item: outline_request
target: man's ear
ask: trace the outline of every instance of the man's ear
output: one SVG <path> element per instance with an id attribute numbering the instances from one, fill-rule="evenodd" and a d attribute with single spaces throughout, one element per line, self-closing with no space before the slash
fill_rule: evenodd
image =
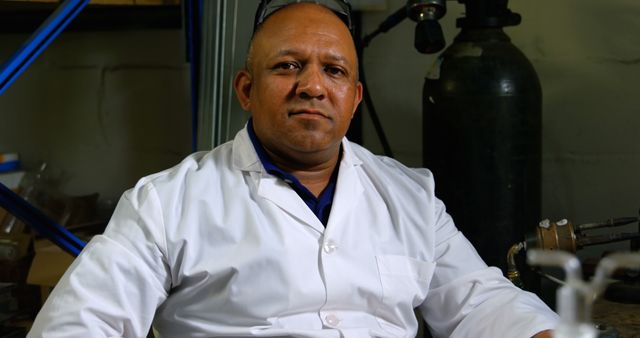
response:
<path id="1" fill-rule="evenodd" d="M 234 81 L 234 89 L 239 102 L 243 110 L 247 111 L 251 111 L 250 95 L 252 87 L 252 78 L 250 73 L 246 70 L 240 70 L 236 75 Z"/>
<path id="2" fill-rule="evenodd" d="M 359 80 L 356 85 L 355 91 L 354 100 L 353 110 L 351 118 L 353 118 L 357 109 L 358 105 L 361 103 L 363 96 L 363 85 Z"/>

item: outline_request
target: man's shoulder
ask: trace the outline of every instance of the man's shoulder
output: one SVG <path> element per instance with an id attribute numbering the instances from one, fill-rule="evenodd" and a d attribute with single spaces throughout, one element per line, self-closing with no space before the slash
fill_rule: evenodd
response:
<path id="1" fill-rule="evenodd" d="M 182 161 L 170 168 L 142 177 L 130 191 L 140 191 L 154 189 L 158 193 L 171 193 L 185 189 L 189 186 L 197 185 L 200 181 L 213 180 L 219 176 L 220 172 L 226 170 L 231 167 L 231 141 L 212 150 L 195 152 L 185 157 Z"/>
<path id="2" fill-rule="evenodd" d="M 362 146 L 349 141 L 349 145 L 354 157 L 358 159 L 362 164 L 363 170 L 367 173 L 371 175 L 383 176 L 391 180 L 404 180 L 421 184 L 427 184 L 431 185 L 433 181 L 433 176 L 430 170 L 423 168 L 416 168 L 410 167 L 395 159 L 386 156 L 374 154 L 369 150 Z"/>

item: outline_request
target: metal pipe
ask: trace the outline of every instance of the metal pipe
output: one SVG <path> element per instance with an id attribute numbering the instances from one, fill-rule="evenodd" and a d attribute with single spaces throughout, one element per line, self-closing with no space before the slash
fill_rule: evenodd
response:
<path id="1" fill-rule="evenodd" d="M 613 253 L 601 259 L 596 269 L 592 283 L 594 290 L 595 296 L 597 296 L 603 292 L 608 284 L 607 279 L 609 276 L 613 275 L 614 271 L 619 268 L 623 268 L 636 269 L 640 267 L 640 253 Z"/>
<path id="2" fill-rule="evenodd" d="M 594 301 L 606 288 L 608 278 L 618 267 L 635 268 L 640 267 L 640 253 L 614 253 L 603 258 L 598 264 L 594 278 L 589 284 L 579 277 L 580 264 L 577 258 L 570 253 L 559 251 L 544 251 L 533 249 L 527 253 L 529 263 L 550 266 L 563 266 L 567 276 L 567 282 L 557 290 L 557 308 L 561 319 L 554 332 L 554 337 L 561 337 L 580 338 L 584 337 L 595 338 L 597 333 L 591 321 L 591 308 Z"/>
<path id="3" fill-rule="evenodd" d="M 591 315 L 591 304 L 594 298 L 592 290 L 589 285 L 582 280 L 582 271 L 580 262 L 577 257 L 570 253 L 564 251 L 554 250 L 544 250 L 532 249 L 527 252 L 527 259 L 529 264 L 536 265 L 563 267 L 566 277 L 566 284 L 561 287 L 557 290 L 557 310 L 562 322 L 572 327 L 589 322 Z"/>
<path id="4" fill-rule="evenodd" d="M 562 267 L 566 274 L 567 283 L 582 280 L 582 272 L 581 265 L 577 257 L 567 252 L 563 251 L 540 250 L 536 249 L 532 249 L 527 252 L 527 259 L 530 264 L 546 266 L 553 266 Z"/>
<path id="5" fill-rule="evenodd" d="M 81 240 L 66 229 L 51 219 L 42 212 L 23 199 L 17 194 L 7 187 L 0 183 L 0 206 L 19 219 L 23 222 L 28 225 L 60 247 L 74 256 L 79 254 L 86 244 L 85 242 Z"/>
<path id="6" fill-rule="evenodd" d="M 591 236 L 579 237 L 576 241 L 579 248 L 587 246 L 603 244 L 636 239 L 640 239 L 640 233 L 610 233 L 610 234 Z"/>
<path id="7" fill-rule="evenodd" d="M 582 231 L 595 229 L 609 227 L 615 227 L 624 225 L 640 221 L 640 217 L 621 217 L 619 218 L 611 218 L 604 222 L 596 223 L 589 223 L 578 225 L 576 227 L 577 231 Z"/>
<path id="8" fill-rule="evenodd" d="M 515 261 L 515 257 L 525 246 L 525 242 L 521 242 L 513 245 L 509 250 L 507 256 L 507 277 L 512 283 L 520 288 L 524 289 L 524 285 L 520 277 L 520 273 L 519 272 Z"/>
<path id="9" fill-rule="evenodd" d="M 46 48 L 85 7 L 89 0 L 65 0 L 44 22 L 16 52 L 0 68 L 0 95 L 6 91 L 6 90 Z"/>

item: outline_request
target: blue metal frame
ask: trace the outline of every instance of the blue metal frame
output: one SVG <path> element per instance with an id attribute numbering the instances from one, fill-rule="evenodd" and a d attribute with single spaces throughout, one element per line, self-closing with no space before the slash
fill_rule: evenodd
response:
<path id="1" fill-rule="evenodd" d="M 0 96 L 4 93 L 7 89 L 88 4 L 89 0 L 65 0 L 56 9 L 20 48 L 0 68 Z M 0 183 L 0 206 L 68 252 L 75 256 L 79 254 L 86 244 L 8 188 Z M 197 150 L 197 117 L 198 83 L 202 4 L 202 0 L 185 0 L 185 13 L 187 26 L 187 44 L 188 58 L 191 63 L 192 107 L 193 117 L 192 126 L 193 130 L 192 143 L 193 150 Z"/>
<path id="2" fill-rule="evenodd" d="M 67 26 L 82 10 L 90 0 L 65 0 L 45 21 L 9 60 L 0 67 L 0 95 L 2 95 L 6 90 L 46 48 Z"/>
<path id="3" fill-rule="evenodd" d="M 34 229 L 40 234 L 44 236 L 63 249 L 76 257 L 82 250 L 86 243 L 78 238 L 63 227 L 51 219 L 38 209 L 33 206 L 22 198 L 17 194 L 5 186 L 0 183 L 0 205 L 17 218 Z"/>
<path id="4" fill-rule="evenodd" d="M 4 93 L 6 90 L 86 6 L 89 0 L 65 0 L 43 23 L 19 49 L 13 56 L 0 67 L 0 95 Z M 63 227 L 52 220 L 39 210 L 4 185 L 0 183 L 0 205 L 10 213 L 71 254 L 77 256 L 86 244 Z"/>

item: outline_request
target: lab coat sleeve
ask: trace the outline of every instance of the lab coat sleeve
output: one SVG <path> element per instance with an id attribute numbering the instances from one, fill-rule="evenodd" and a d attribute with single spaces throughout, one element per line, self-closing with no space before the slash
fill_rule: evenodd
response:
<path id="1" fill-rule="evenodd" d="M 156 309 L 167 296 L 167 291 L 170 284 L 169 271 L 167 265 L 162 216 L 157 198 L 151 185 L 146 185 L 128 192 L 122 197 L 104 234 L 94 237 L 65 273 L 39 313 L 27 337 L 59 338 L 146 337 L 151 325 Z"/>
<path id="2" fill-rule="evenodd" d="M 450 216 L 446 213 L 443 203 L 436 199 L 435 207 L 436 227 L 436 267 L 427 298 L 421 307 L 421 311 L 432 333 L 437 337 L 491 337 L 518 338 L 530 337 L 541 331 L 553 328 L 557 321 L 557 315 L 550 309 L 535 295 L 517 288 L 503 276 L 500 270 L 494 267 L 487 267 L 470 243 L 456 228 Z"/>

